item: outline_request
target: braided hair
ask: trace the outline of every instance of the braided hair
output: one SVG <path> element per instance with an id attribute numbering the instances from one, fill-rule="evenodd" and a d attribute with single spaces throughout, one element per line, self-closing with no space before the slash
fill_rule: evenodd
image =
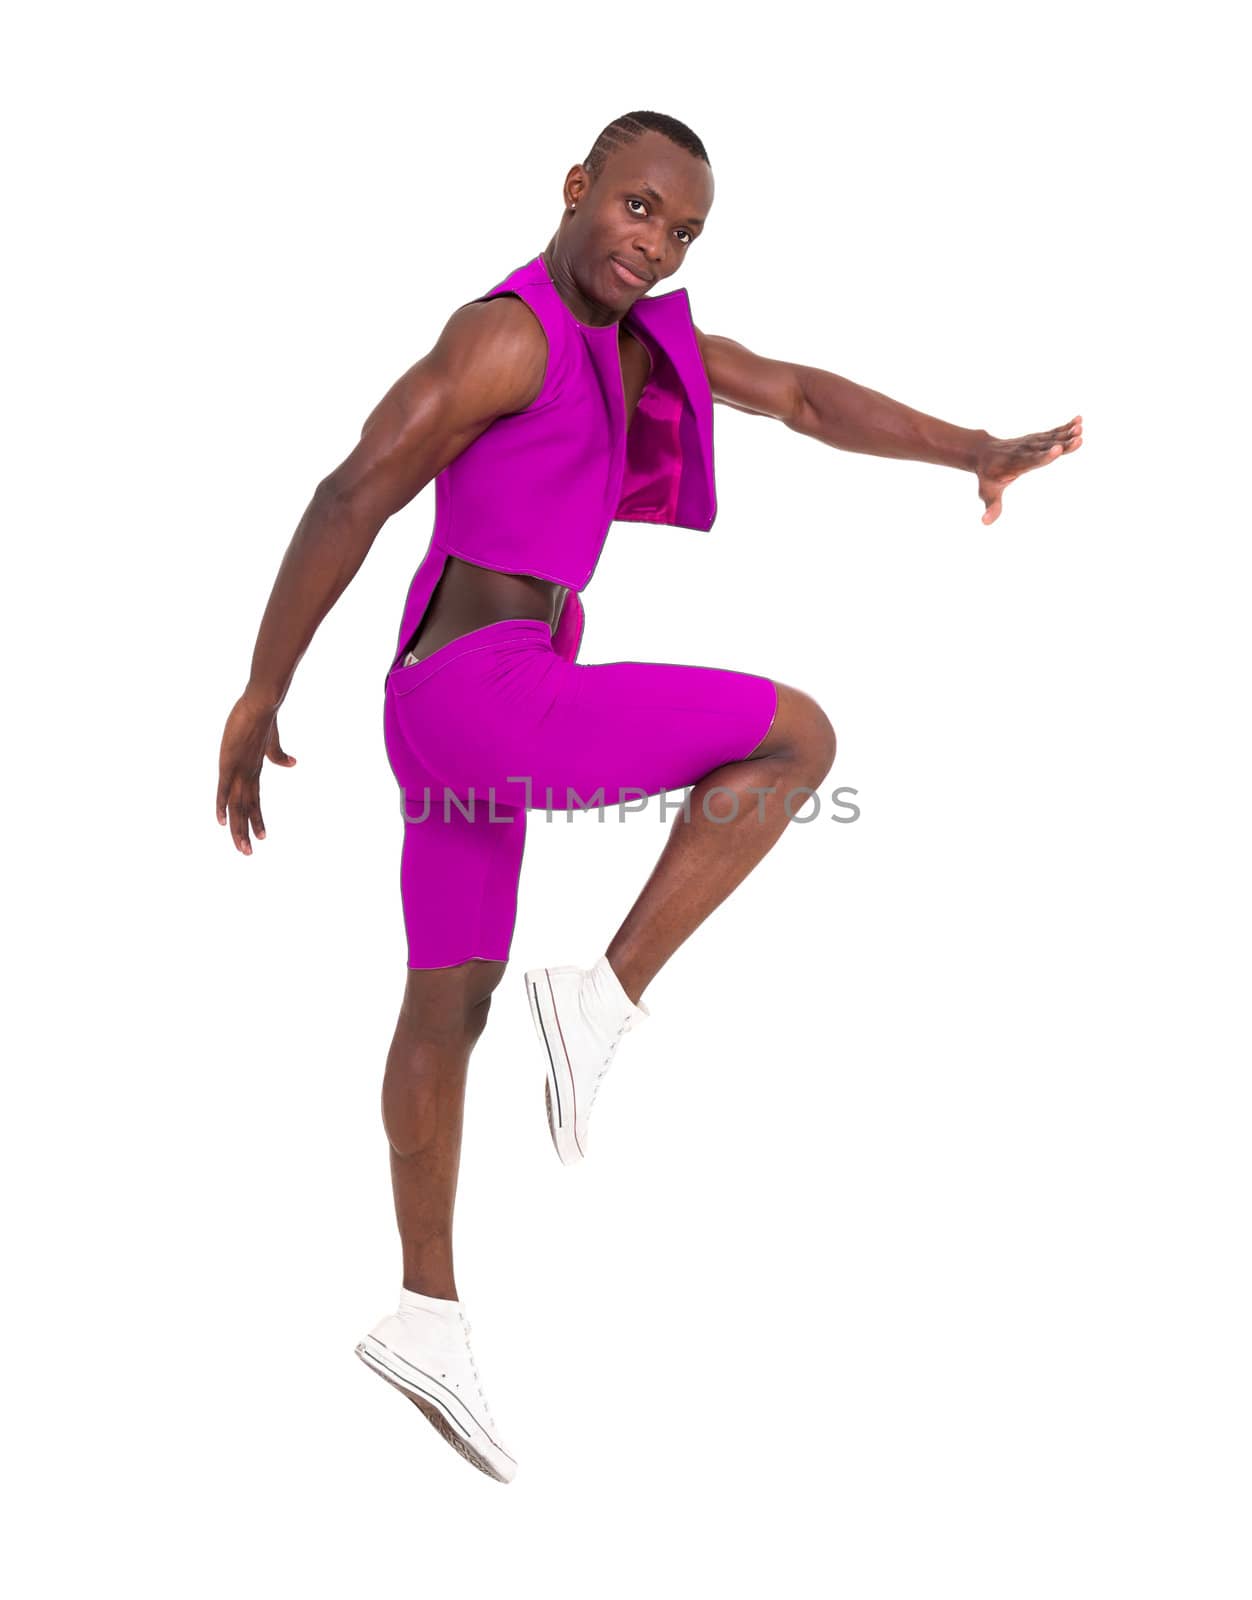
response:
<path id="1" fill-rule="evenodd" d="M 665 114 L 647 110 L 639 110 L 621 115 L 602 130 L 582 164 L 591 175 L 593 183 L 598 179 L 610 155 L 620 148 L 636 141 L 645 131 L 656 131 L 709 165 L 708 154 L 701 140 L 686 124 Z"/>

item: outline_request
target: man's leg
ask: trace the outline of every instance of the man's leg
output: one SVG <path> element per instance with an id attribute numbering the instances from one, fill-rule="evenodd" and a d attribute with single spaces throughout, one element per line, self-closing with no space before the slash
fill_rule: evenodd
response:
<path id="1" fill-rule="evenodd" d="M 442 1299 L 457 1300 L 452 1262 L 452 1222 L 469 1054 L 486 1024 L 491 996 L 504 974 L 515 916 L 526 825 L 526 812 L 488 805 L 488 796 L 461 785 L 452 748 L 448 784 L 421 757 L 425 726 L 457 720 L 433 694 L 453 670 L 450 665 L 420 681 L 421 663 L 409 671 L 405 692 L 389 691 L 384 710 L 389 760 L 401 789 L 404 830 L 399 877 L 409 965 L 405 992 L 388 1059 L 382 1097 L 384 1126 L 388 1135 L 397 1220 L 403 1245 L 404 1289 Z"/>
<path id="2" fill-rule="evenodd" d="M 383 1122 L 390 1146 L 392 1183 L 403 1256 L 403 1288 L 440 1299 L 458 1300 L 453 1267 L 452 1226 L 461 1142 L 465 1088 L 470 1054 L 486 1023 L 492 994 L 504 975 L 505 962 L 475 959 L 449 968 L 408 970 L 405 994 L 388 1058 L 382 1093 Z"/>
<path id="3" fill-rule="evenodd" d="M 770 729 L 746 759 L 722 766 L 702 777 L 690 793 L 690 821 L 681 809 L 676 815 L 658 864 L 606 950 L 607 959 L 630 1000 L 636 1004 L 655 975 L 696 928 L 720 905 L 774 845 L 791 819 L 812 806 L 803 790 L 817 788 L 832 768 L 836 749 L 835 731 L 821 707 L 806 693 L 779 683 L 777 711 Z M 713 795 L 708 804 L 714 820 L 704 814 L 703 797 L 716 787 L 733 791 L 738 805 L 726 794 Z"/>
<path id="4" fill-rule="evenodd" d="M 390 1145 L 393 1186 L 404 1259 L 403 1287 L 397 1311 L 384 1317 L 356 1347 L 357 1356 L 375 1373 L 406 1396 L 460 1455 L 494 1479 L 511 1481 L 517 1462 L 502 1442 L 485 1395 L 469 1342 L 470 1329 L 456 1290 L 452 1261 L 452 1221 L 458 1169 L 468 1057 L 486 1022 L 491 993 L 502 977 L 504 962 L 471 961 L 448 969 L 411 969 L 384 1080 L 383 1115 Z"/>
<path id="5" fill-rule="evenodd" d="M 836 737 L 828 719 L 810 696 L 757 674 L 669 663 L 619 662 L 571 669 L 568 687 L 545 720 L 535 762 L 545 784 L 576 791 L 583 803 L 603 792 L 605 805 L 690 787 L 687 805 L 678 807 L 663 855 L 620 929 L 594 967 L 534 967 L 525 974 L 530 1009 L 547 1067 L 546 1106 L 552 1141 L 563 1164 L 579 1162 L 586 1156 L 592 1108 L 622 1036 L 650 1014 L 640 998 L 661 966 L 767 853 L 796 814 L 812 814 L 807 800 L 833 765 Z"/>

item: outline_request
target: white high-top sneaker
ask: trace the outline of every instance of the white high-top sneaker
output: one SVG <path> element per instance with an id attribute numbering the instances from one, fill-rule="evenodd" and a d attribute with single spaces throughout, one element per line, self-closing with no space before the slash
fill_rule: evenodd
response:
<path id="1" fill-rule="evenodd" d="M 469 1342 L 470 1326 L 458 1301 L 442 1300 L 403 1290 L 398 1312 L 384 1318 L 356 1348 L 356 1354 L 369 1367 L 413 1401 L 443 1437 L 463 1457 L 491 1477 L 507 1483 L 515 1476 L 516 1462 L 502 1444 L 486 1400 Z"/>
<path id="2" fill-rule="evenodd" d="M 549 1130 L 560 1160 L 570 1166 L 585 1157 L 590 1115 L 601 1082 L 611 1064 L 621 1037 L 650 1014 L 646 1006 L 632 1003 L 604 955 L 590 970 L 571 966 L 531 969 L 524 974 L 535 1029 L 544 1047 L 546 1067 L 545 1098 Z"/>

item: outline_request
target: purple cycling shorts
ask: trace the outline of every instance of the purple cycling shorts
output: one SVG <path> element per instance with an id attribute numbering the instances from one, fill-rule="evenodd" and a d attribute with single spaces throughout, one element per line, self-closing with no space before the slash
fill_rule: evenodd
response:
<path id="1" fill-rule="evenodd" d="M 528 811 L 637 807 L 644 797 L 686 788 L 724 764 L 742 760 L 754 751 L 774 723 L 778 686 L 768 677 L 723 668 L 633 661 L 578 665 L 555 651 L 549 625 L 540 619 L 508 619 L 471 630 L 412 664 L 395 666 L 386 680 L 384 722 L 387 755 L 400 788 L 404 825 L 400 884 L 410 968 L 450 967 L 474 958 L 507 961 L 514 925 Z"/>

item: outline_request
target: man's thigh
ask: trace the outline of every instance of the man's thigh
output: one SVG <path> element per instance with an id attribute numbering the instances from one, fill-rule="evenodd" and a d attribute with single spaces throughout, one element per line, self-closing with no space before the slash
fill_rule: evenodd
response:
<path id="1" fill-rule="evenodd" d="M 687 787 L 723 765 L 745 759 L 762 740 L 774 720 L 778 689 L 769 677 L 729 669 L 670 663 L 622 661 L 611 663 L 569 666 L 563 691 L 537 727 L 528 756 L 533 807 L 545 806 L 549 789 L 556 809 L 567 805 L 566 790 L 572 790 L 583 804 L 600 804 L 595 791 L 605 790 L 603 804 Z"/>

